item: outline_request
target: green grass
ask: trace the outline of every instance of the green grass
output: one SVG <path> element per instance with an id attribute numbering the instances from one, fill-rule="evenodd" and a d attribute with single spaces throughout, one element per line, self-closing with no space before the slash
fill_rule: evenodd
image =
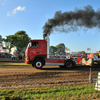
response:
<path id="1" fill-rule="evenodd" d="M 0 65 L 28 65 L 30 64 L 20 63 L 0 63 Z"/>
<path id="2" fill-rule="evenodd" d="M 91 88 L 90 84 L 85 84 L 83 85 L 79 85 L 81 86 L 75 85 L 77 86 L 73 85 L 75 86 L 57 86 L 50 88 L 52 87 L 38 88 L 32 88 L 22 89 L 24 88 L 20 89 L 13 89 L 5 90 L 7 89 L 1 90 L 0 91 L 0 100 L 6 100 L 3 98 L 8 97 L 12 99 L 19 97 L 23 100 L 91 100 L 96 98 L 100 98 L 100 91 L 98 91 L 94 89 L 95 85 L 94 83 Z"/>

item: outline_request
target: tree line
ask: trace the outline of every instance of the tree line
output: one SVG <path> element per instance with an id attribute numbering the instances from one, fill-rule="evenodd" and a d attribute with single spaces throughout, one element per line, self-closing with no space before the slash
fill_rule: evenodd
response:
<path id="1" fill-rule="evenodd" d="M 51 55 L 60 54 L 65 54 L 65 50 L 66 48 L 64 44 L 65 43 L 61 43 L 55 46 L 51 46 L 49 47 L 49 51 Z"/>
<path id="2" fill-rule="evenodd" d="M 11 49 L 11 48 L 16 47 L 17 49 L 17 53 L 20 53 L 23 48 L 26 47 L 27 47 L 28 42 L 31 38 L 27 35 L 29 34 L 26 34 L 26 32 L 22 30 L 23 31 L 19 31 L 14 34 L 15 35 L 9 35 L 5 37 L 7 38 L 3 38 L 0 34 L 0 46 L 2 46 L 2 43 L 4 40 L 6 49 L 8 49 L 10 53 Z"/>

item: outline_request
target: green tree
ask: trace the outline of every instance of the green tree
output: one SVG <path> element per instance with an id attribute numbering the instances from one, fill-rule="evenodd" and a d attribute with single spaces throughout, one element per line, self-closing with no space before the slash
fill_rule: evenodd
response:
<path id="1" fill-rule="evenodd" d="M 7 44 L 6 42 L 7 46 L 5 46 L 11 50 L 12 47 L 16 46 L 18 53 L 20 53 L 23 48 L 27 46 L 28 42 L 30 39 L 30 38 L 26 33 L 25 31 L 19 31 L 17 32 L 13 35 L 6 36 L 7 39 L 6 40 Z M 8 44 L 10 44 L 10 48 L 9 45 Z"/>
<path id="2" fill-rule="evenodd" d="M 53 46 L 50 46 L 49 49 L 50 54 L 53 55 L 54 55 L 57 50 L 57 48 Z"/>
<path id="3" fill-rule="evenodd" d="M 14 47 L 14 42 L 15 38 L 14 35 L 8 35 L 10 36 L 6 36 L 5 43 L 6 49 L 10 50 L 9 51 L 10 54 L 10 52 L 12 47 Z"/>
<path id="4" fill-rule="evenodd" d="M 61 54 L 60 53 L 66 54 L 65 53 L 65 47 L 64 43 L 62 43 L 58 44 L 57 46 L 55 46 L 57 49 L 57 53 Z"/>

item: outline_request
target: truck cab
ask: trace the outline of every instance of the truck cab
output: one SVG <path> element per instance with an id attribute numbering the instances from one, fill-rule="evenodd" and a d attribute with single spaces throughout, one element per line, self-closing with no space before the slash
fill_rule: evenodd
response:
<path id="1" fill-rule="evenodd" d="M 27 48 L 25 52 L 25 63 L 28 64 L 33 64 L 34 60 L 39 59 L 37 58 L 41 58 L 43 61 L 47 56 L 47 47 L 46 42 L 48 41 L 44 40 L 31 40 L 28 44 Z"/>

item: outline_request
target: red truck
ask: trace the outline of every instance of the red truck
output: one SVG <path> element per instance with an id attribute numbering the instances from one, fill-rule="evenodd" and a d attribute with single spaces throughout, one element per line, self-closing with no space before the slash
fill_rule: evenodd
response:
<path id="1" fill-rule="evenodd" d="M 40 69 L 45 65 L 57 65 L 62 68 L 69 68 L 73 67 L 77 65 L 84 65 L 89 66 L 100 65 L 100 53 L 93 53 L 89 54 L 85 57 L 76 57 L 72 56 L 64 58 L 51 58 L 49 54 L 49 50 L 50 42 L 49 37 L 45 37 L 47 38 L 43 40 L 31 40 L 28 44 L 27 49 L 25 51 L 25 63 L 28 64 L 32 64 L 32 66 L 38 69 Z"/>
<path id="2" fill-rule="evenodd" d="M 71 56 L 70 58 L 50 58 L 49 51 L 49 46 L 50 42 L 49 37 L 45 37 L 47 38 L 43 40 L 31 40 L 28 44 L 27 49 L 25 51 L 25 63 L 28 64 L 32 64 L 32 66 L 38 68 L 36 69 L 40 69 L 45 65 L 57 65 L 61 67 L 62 68 L 63 67 L 67 68 L 71 68 L 71 67 L 75 66 L 75 62 L 72 58 L 71 60 Z"/>

